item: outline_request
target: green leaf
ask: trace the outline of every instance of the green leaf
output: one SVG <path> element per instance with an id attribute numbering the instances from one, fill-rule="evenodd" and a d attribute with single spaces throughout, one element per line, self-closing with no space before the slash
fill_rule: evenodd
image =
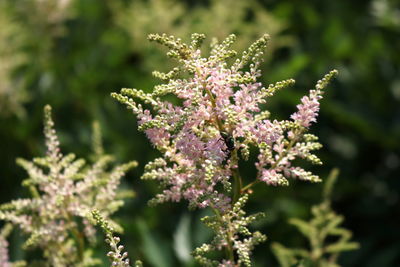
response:
<path id="1" fill-rule="evenodd" d="M 359 248 L 359 243 L 355 242 L 351 242 L 347 243 L 338 243 L 327 246 L 326 245 L 325 251 L 329 253 L 336 253 L 344 251 L 354 250 Z"/>
<path id="2" fill-rule="evenodd" d="M 188 263 L 191 259 L 191 244 L 192 244 L 190 236 L 190 216 L 187 214 L 185 214 L 181 216 L 179 223 L 175 231 L 174 236 L 174 241 L 173 245 L 176 255 L 180 261 L 184 263 Z"/>
<path id="3" fill-rule="evenodd" d="M 153 232 L 149 229 L 147 224 L 141 219 L 138 219 L 137 224 L 140 233 L 143 241 L 143 252 L 146 256 L 147 260 L 155 267 L 169 267 L 173 266 L 172 261 L 172 256 L 168 247 L 165 242 L 160 242 L 161 238 L 155 236 Z"/>
<path id="4" fill-rule="evenodd" d="M 310 225 L 309 223 L 299 219 L 293 218 L 291 219 L 290 219 L 289 223 L 297 227 L 298 229 L 305 237 L 310 238 L 314 235 L 315 231 L 315 228 Z"/>
<path id="5" fill-rule="evenodd" d="M 298 262 L 294 255 L 292 251 L 292 249 L 287 248 L 284 246 L 278 243 L 273 243 L 271 247 L 273 252 L 275 255 L 281 267 L 289 267 L 293 266 Z"/>

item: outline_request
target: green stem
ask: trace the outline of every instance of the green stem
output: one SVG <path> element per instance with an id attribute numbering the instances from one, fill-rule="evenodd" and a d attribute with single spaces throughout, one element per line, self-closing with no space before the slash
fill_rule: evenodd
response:
<path id="1" fill-rule="evenodd" d="M 236 169 L 231 169 L 233 178 L 234 178 L 234 186 L 233 199 L 232 204 L 236 203 L 242 193 L 242 187 L 243 185 L 241 176 L 238 168 L 234 168 Z M 233 155 L 232 160 L 234 160 L 234 164 L 232 165 L 238 165 L 238 160 L 237 151 L 235 150 Z"/>
<path id="2" fill-rule="evenodd" d="M 40 198 L 40 195 L 37 189 L 34 185 L 30 185 L 29 188 L 31 194 L 33 198 Z"/>
<path id="3" fill-rule="evenodd" d="M 75 226 L 70 230 L 73 238 L 74 239 L 78 249 L 78 258 L 80 262 L 82 262 L 84 257 L 85 244 L 83 234 L 79 231 L 77 227 Z M 68 221 L 70 222 L 74 221 L 73 220 L 71 216 L 68 212 L 65 212 L 65 216 Z"/>
<path id="4" fill-rule="evenodd" d="M 237 201 L 240 196 L 242 184 L 242 180 L 238 169 L 234 169 L 232 172 L 234 180 L 234 188 L 233 205 Z M 228 229 L 226 239 L 227 244 L 226 251 L 226 255 L 231 262 L 235 262 L 234 256 L 234 252 L 232 244 L 232 238 L 233 238 L 231 230 L 231 223 L 229 219 L 228 224 Z M 210 99 L 213 108 L 215 111 L 216 105 L 215 98 L 210 90 L 206 88 L 206 84 L 204 82 L 203 87 Z M 222 123 L 215 113 L 215 119 L 217 127 L 220 132 L 224 132 L 224 128 Z M 225 223 L 219 211 L 211 205 L 212 209 L 222 224 Z M 237 157 L 237 151 L 235 150 L 233 159 L 236 163 L 233 165 L 237 165 L 238 160 Z M 199 75 L 202 73 L 198 70 Z"/>
<path id="5" fill-rule="evenodd" d="M 209 97 L 212 104 L 213 109 L 217 108 L 216 107 L 216 105 L 214 97 L 212 94 L 212 93 L 208 88 L 207 90 L 204 84 L 204 88 Z M 224 130 L 223 126 L 217 115 L 215 115 L 215 117 L 219 131 L 221 132 L 225 131 Z"/>
<path id="6" fill-rule="evenodd" d="M 239 172 L 237 168 L 236 169 L 232 169 L 232 173 L 234 180 L 234 187 L 233 202 L 231 203 L 235 203 L 239 198 L 241 194 L 242 190 L 241 191 L 242 185 L 242 180 Z M 212 93 L 209 89 L 206 88 L 206 84 L 204 83 L 203 82 L 203 87 L 210 99 L 213 108 L 214 110 L 216 108 L 216 104 L 215 99 Z M 221 121 L 220 120 L 216 114 L 214 115 L 217 125 L 217 127 L 220 132 L 224 132 L 224 128 Z M 236 162 L 232 165 L 237 165 L 238 161 L 238 158 L 236 148 L 233 153 L 232 159 Z M 198 68 L 198 72 L 200 76 L 201 72 Z"/>
<path id="7" fill-rule="evenodd" d="M 247 190 L 254 186 L 256 184 L 260 182 L 261 182 L 261 181 L 257 179 L 257 180 L 254 181 L 242 188 L 240 192 L 242 194 L 244 194 L 246 191 Z"/>
<path id="8" fill-rule="evenodd" d="M 234 263 L 234 252 L 232 244 L 232 234 L 230 230 L 231 229 L 230 225 L 230 219 L 228 222 L 228 229 L 226 239 L 225 239 L 227 243 L 226 251 L 226 255 L 232 263 L 233 261 Z M 221 223 L 222 224 L 224 224 L 224 221 L 219 211 L 211 204 L 212 205 L 210 205 L 213 211 L 214 212 Z"/>
<path id="9" fill-rule="evenodd" d="M 82 235 L 75 227 L 71 229 L 71 233 L 77 244 L 78 250 L 78 257 L 80 262 L 82 262 L 84 257 L 84 240 Z"/>
<path id="10" fill-rule="evenodd" d="M 202 85 L 204 90 L 205 90 L 210 99 L 213 109 L 217 108 L 216 107 L 216 104 L 215 99 L 212 93 L 209 89 L 208 90 L 205 81 Z M 224 129 L 222 124 L 217 115 L 215 115 L 216 123 L 217 123 L 217 127 L 221 133 Z M 198 67 L 197 69 L 198 75 L 201 76 L 202 74 L 201 70 Z"/>

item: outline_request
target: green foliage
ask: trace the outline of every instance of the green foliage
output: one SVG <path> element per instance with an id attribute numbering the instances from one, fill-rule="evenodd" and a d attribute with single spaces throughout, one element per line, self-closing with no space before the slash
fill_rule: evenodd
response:
<path id="1" fill-rule="evenodd" d="M 321 204 L 313 206 L 311 210 L 313 216 L 310 221 L 305 221 L 297 218 L 293 218 L 288 222 L 295 226 L 300 233 L 308 240 L 310 250 L 298 248 L 288 248 L 278 243 L 273 243 L 272 248 L 274 253 L 282 267 L 289 267 L 293 266 L 304 267 L 336 267 L 340 266 L 337 262 L 339 254 L 346 251 L 358 249 L 360 244 L 350 241 L 353 233 L 340 225 L 344 222 L 344 217 L 335 213 L 331 207 L 331 195 L 333 187 L 339 173 L 337 169 L 333 169 L 325 183 L 323 191 L 323 200 Z M 334 241 L 331 240 L 334 236 Z"/>
<path id="2" fill-rule="evenodd" d="M 191 258 L 191 250 L 192 250 L 191 246 L 192 242 L 191 241 L 192 237 L 190 231 L 190 223 L 191 225 L 190 217 L 188 214 L 184 214 L 181 218 L 174 233 L 174 249 L 176 252 L 176 254 L 180 261 L 184 263 L 186 263 L 190 262 Z"/>
<path id="3" fill-rule="evenodd" d="M 21 49 L 25 40 L 22 27 L 13 18 L 10 13 L 10 7 L 6 2 L 2 1 L 0 4 L 0 29 L 0 81 L 1 79 L 0 88 L 0 117 L 9 116 L 15 114 L 21 117 L 24 113 L 22 105 L 27 99 L 27 95 L 26 88 L 24 88 L 24 84 L 15 77 L 15 71 L 21 64 L 26 63 L 26 56 Z M 17 35 L 16 33 L 21 33 Z"/>
<path id="4" fill-rule="evenodd" d="M 290 38 L 281 34 L 287 25 L 277 17 L 272 15 L 269 11 L 261 7 L 259 2 L 252 0 L 246 1 L 224 0 L 199 1 L 194 4 L 190 4 L 185 1 L 173 0 L 152 0 L 150 1 L 140 0 L 126 4 L 115 4 L 114 9 L 117 24 L 124 28 L 129 35 L 131 40 L 130 45 L 133 52 L 143 57 L 143 64 L 150 70 L 157 69 L 166 64 L 163 59 L 157 51 L 145 45 L 147 35 L 157 32 L 167 33 L 167 35 L 184 36 L 189 36 L 193 32 L 201 32 L 208 36 L 212 36 L 216 38 L 214 42 L 223 40 L 230 34 L 234 33 L 240 36 L 240 40 L 235 45 L 236 50 L 241 51 L 245 49 L 250 42 L 267 31 L 274 39 L 274 43 L 269 47 L 271 51 L 289 44 Z"/>

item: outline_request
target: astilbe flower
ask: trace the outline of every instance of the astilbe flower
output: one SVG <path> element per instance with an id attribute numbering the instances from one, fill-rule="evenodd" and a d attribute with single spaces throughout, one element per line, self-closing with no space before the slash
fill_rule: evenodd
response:
<path id="1" fill-rule="evenodd" d="M 101 214 L 111 222 L 114 228 L 121 229 L 117 224 L 109 218 L 124 202 L 119 195 L 118 186 L 126 171 L 136 166 L 137 162 L 131 162 L 117 166 L 108 171 L 109 164 L 113 161 L 112 157 L 102 154 L 98 139 L 94 165 L 86 165 L 84 159 L 76 159 L 74 154 L 63 155 L 60 150 L 59 143 L 51 116 L 51 109 L 49 105 L 45 107 L 44 131 L 47 149 L 46 157 L 36 158 L 31 162 L 23 159 L 18 159 L 17 163 L 27 171 L 29 178 L 23 181 L 23 185 L 29 188 L 33 198 L 18 199 L 0 206 L 0 219 L 11 222 L 22 230 L 29 238 L 25 243 L 24 247 L 38 247 L 43 250 L 43 254 L 50 266 L 92 266 L 99 262 L 91 258 L 91 250 L 85 247 L 85 243 L 94 241 L 96 231 L 90 218 L 92 209 L 98 209 Z"/>
<path id="2" fill-rule="evenodd" d="M 266 34 L 250 46 L 239 58 L 228 64 L 227 60 L 234 57 L 237 53 L 229 48 L 236 38 L 233 34 L 220 43 L 213 43 L 209 57 L 202 57 L 199 48 L 205 36 L 201 34 L 193 34 L 190 44 L 183 43 L 180 39 L 172 36 L 154 34 L 149 36 L 149 40 L 165 45 L 169 50 L 167 55 L 178 61 L 179 66 L 167 73 L 153 72 L 155 76 L 166 82 L 156 86 L 151 94 L 135 89 L 125 89 L 111 95 L 124 104 L 138 116 L 139 130 L 144 131 L 151 142 L 164 155 L 146 165 L 143 179 L 159 180 L 164 189 L 150 203 L 159 203 L 167 201 L 177 202 L 183 199 L 188 201 L 190 207 L 211 207 L 216 213 L 228 214 L 243 194 L 254 185 L 261 182 L 271 186 L 288 185 L 290 177 L 313 182 L 321 181 L 317 176 L 293 164 L 293 159 L 300 158 L 308 160 L 315 164 L 321 164 L 320 160 L 310 152 L 321 147 L 314 135 L 306 134 L 311 123 L 316 121 L 323 90 L 337 71 L 332 71 L 317 83 L 315 90 L 311 90 L 309 96 L 305 96 L 290 120 L 277 121 L 269 118 L 270 112 L 260 109 L 275 92 L 294 83 L 292 79 L 282 81 L 265 87 L 257 80 L 261 75 L 260 67 L 261 59 L 269 38 Z M 251 146 L 259 149 L 255 166 L 258 171 L 254 181 L 244 187 L 239 168 L 239 159 L 248 160 Z M 243 255 L 245 241 L 240 244 L 231 235 L 227 243 L 220 246 L 237 252 L 240 259 Z M 177 98 L 175 102 L 168 102 L 164 96 Z M 225 262 L 235 262 L 232 254 L 230 260 Z M 248 265 L 250 261 L 240 260 Z M 145 106 L 135 100 L 140 100 Z"/>

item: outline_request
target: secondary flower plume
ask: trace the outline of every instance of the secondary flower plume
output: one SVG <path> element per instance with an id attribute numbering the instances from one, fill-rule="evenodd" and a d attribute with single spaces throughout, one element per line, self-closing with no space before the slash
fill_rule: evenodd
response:
<path id="1" fill-rule="evenodd" d="M 134 161 L 117 166 L 109 170 L 108 166 L 113 161 L 112 157 L 103 154 L 101 145 L 99 129 L 95 128 L 94 164 L 90 166 L 86 165 L 84 159 L 76 159 L 74 154 L 65 155 L 61 153 L 59 140 L 54 127 L 54 123 L 51 117 L 51 106 L 45 106 L 44 131 L 47 149 L 46 156 L 29 161 L 20 158 L 16 162 L 25 169 L 29 176 L 23 183 L 29 190 L 33 197 L 14 200 L 0 206 L 0 220 L 8 221 L 21 229 L 23 233 L 30 237 L 24 244 L 24 248 L 37 247 L 43 250 L 43 255 L 46 260 L 41 266 L 92 266 L 100 261 L 91 257 L 92 252 L 88 244 L 94 244 L 96 231 L 91 213 L 93 209 L 97 209 L 100 214 L 109 220 L 115 229 L 122 229 L 119 225 L 110 219 L 110 215 L 117 211 L 124 203 L 119 193 L 118 188 L 121 179 L 127 171 L 138 164 Z M 3 252 L 7 248 L 5 239 L 0 235 L 0 266 L 7 260 Z M 132 192 L 124 192 L 125 197 L 134 193 Z"/>

